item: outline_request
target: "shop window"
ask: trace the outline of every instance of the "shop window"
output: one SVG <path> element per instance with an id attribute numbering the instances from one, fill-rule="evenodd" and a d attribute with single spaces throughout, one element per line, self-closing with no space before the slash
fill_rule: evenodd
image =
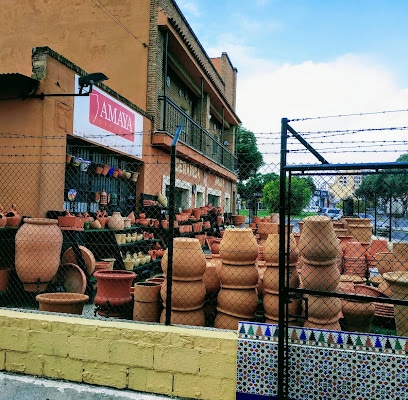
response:
<path id="1" fill-rule="evenodd" d="M 212 206 L 219 207 L 220 205 L 220 196 L 212 195 L 214 194 L 208 194 L 208 203 L 214 205 Z"/>

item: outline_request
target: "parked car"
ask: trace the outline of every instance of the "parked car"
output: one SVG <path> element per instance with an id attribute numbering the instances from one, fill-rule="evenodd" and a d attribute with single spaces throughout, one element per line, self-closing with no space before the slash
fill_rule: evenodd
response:
<path id="1" fill-rule="evenodd" d="M 329 217 L 333 219 L 334 220 L 338 220 L 343 217 L 343 212 L 341 209 L 335 208 L 321 208 L 321 210 L 317 213 L 320 215 L 324 215 Z"/>

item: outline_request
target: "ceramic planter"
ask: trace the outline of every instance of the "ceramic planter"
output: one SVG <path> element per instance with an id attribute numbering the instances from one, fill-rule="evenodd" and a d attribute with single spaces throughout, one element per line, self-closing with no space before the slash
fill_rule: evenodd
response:
<path id="1" fill-rule="evenodd" d="M 171 324 L 187 325 L 192 326 L 205 326 L 205 316 L 203 307 L 195 310 L 171 310 L 171 321 L 170 319 Z M 166 311 L 165 307 L 162 311 L 160 318 L 160 323 L 165 323 Z"/>
<path id="2" fill-rule="evenodd" d="M 55 293 L 43 293 L 36 296 L 36 299 L 39 303 L 39 307 L 40 311 L 54 312 L 74 314 L 82 315 L 84 304 L 89 300 L 89 296 L 79 293 L 75 293 L 57 292 Z"/>
<path id="3" fill-rule="evenodd" d="M 250 289 L 246 288 L 238 288 L 238 287 L 234 289 L 221 287 L 217 297 L 217 306 L 222 309 L 230 313 L 235 314 L 239 314 L 253 317 L 255 313 L 258 301 L 257 292 L 255 288 Z"/>
<path id="4" fill-rule="evenodd" d="M 136 278 L 136 274 L 134 272 L 121 270 L 100 270 L 95 272 L 94 271 L 94 276 L 97 280 L 97 292 L 94 301 L 96 305 L 105 306 L 108 304 L 112 306 L 120 306 L 126 304 L 132 300 L 130 292 L 130 289 L 132 285 L 132 281 Z"/>
<path id="5" fill-rule="evenodd" d="M 224 234 L 220 243 L 219 254 L 224 264 L 243 265 L 254 264 L 259 254 L 258 245 L 251 228 L 246 228 L 242 229 L 240 228 L 232 228 L 230 229 L 226 229 Z"/>
<path id="6" fill-rule="evenodd" d="M 253 288 L 257 285 L 259 277 L 259 273 L 257 268 L 255 264 L 245 265 L 242 266 L 238 265 L 233 265 L 222 263 L 219 272 L 219 280 L 224 288 L 232 288 L 236 287 L 247 288 Z"/>
<path id="7" fill-rule="evenodd" d="M 62 233 L 57 225 L 58 221 L 53 219 L 39 218 L 25 218 L 24 223 L 19 229 L 16 234 L 15 241 L 15 265 L 17 274 L 24 286 L 24 290 L 31 292 L 40 292 L 44 291 L 57 272 L 60 262 L 60 256 L 63 238 Z"/>
<path id="8" fill-rule="evenodd" d="M 158 322 L 159 320 L 161 308 L 160 298 L 160 294 L 161 284 L 156 282 L 137 282 L 134 287 L 134 299 L 133 320 L 143 321 L 148 322 Z"/>
<path id="9" fill-rule="evenodd" d="M 204 303 L 206 293 L 206 289 L 204 284 L 202 280 L 188 281 L 182 281 L 172 280 L 172 287 L 171 306 L 172 310 L 182 310 L 197 309 L 202 307 Z M 164 305 L 166 303 L 167 289 L 167 282 L 166 280 L 162 283 L 160 293 Z"/>

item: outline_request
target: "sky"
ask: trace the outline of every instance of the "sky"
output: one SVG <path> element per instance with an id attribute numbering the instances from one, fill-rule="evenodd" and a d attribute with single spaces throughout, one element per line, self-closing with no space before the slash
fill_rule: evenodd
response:
<path id="1" fill-rule="evenodd" d="M 218 57 L 225 51 L 238 72 L 236 112 L 245 128 L 255 133 L 258 145 L 267 163 L 278 161 L 281 119 L 288 118 L 291 126 L 331 163 L 378 162 L 396 161 L 399 156 L 408 152 L 408 0 L 175 0 L 209 57 Z M 294 140 L 289 139 L 288 163 L 319 163 L 316 159 Z"/>

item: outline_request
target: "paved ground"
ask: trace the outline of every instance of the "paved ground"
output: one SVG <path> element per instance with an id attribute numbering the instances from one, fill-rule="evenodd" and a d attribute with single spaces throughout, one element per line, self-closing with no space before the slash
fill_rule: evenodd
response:
<path id="1" fill-rule="evenodd" d="M 125 390 L 117 390 L 83 384 L 78 384 L 21 375 L 0 372 L 0 400 L 80 400 L 155 400 L 161 400 L 180 399 L 173 397 L 161 396 Z"/>

